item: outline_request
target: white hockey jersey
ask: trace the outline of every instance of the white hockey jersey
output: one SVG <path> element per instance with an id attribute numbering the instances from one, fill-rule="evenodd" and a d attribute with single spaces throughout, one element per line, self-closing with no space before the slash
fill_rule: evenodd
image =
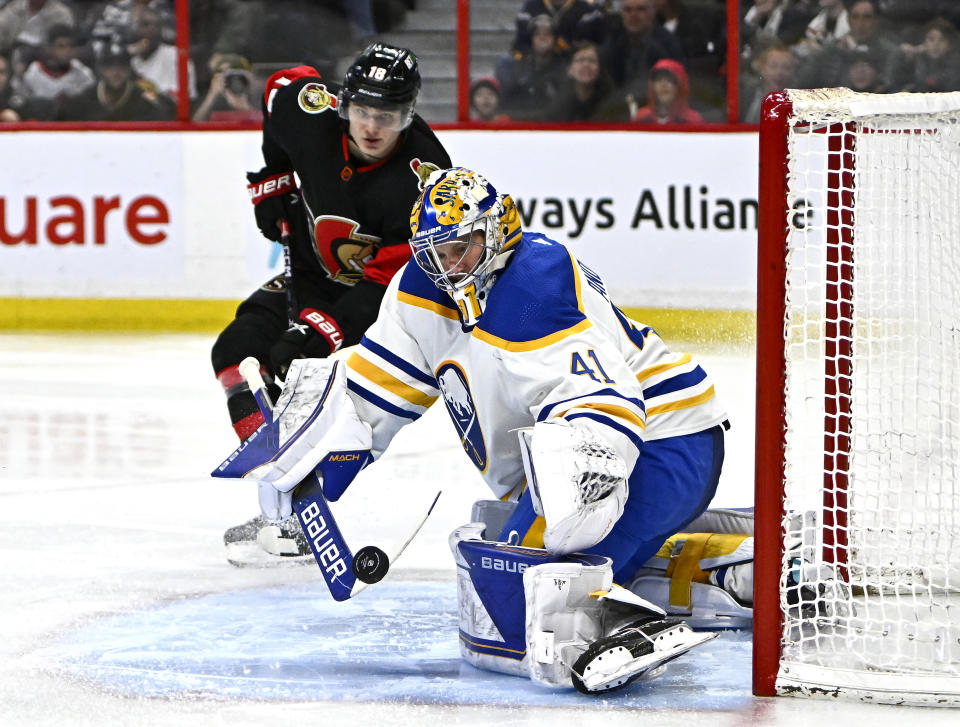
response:
<path id="1" fill-rule="evenodd" d="M 711 379 L 689 354 L 671 352 L 652 328 L 630 320 L 610 302 L 599 276 L 574 258 L 566 247 L 537 233 L 525 233 L 490 292 L 480 322 L 470 331 L 463 330 L 454 302 L 411 261 L 393 278 L 381 305 L 379 317 L 347 361 L 349 391 L 361 418 L 373 428 L 373 455 L 378 458 L 401 427 L 417 419 L 441 395 L 466 452 L 497 498 L 519 496 L 524 475 L 517 429 L 551 417 L 588 418 L 633 465 L 643 441 L 698 432 L 724 422 L 726 415 L 715 395 Z"/>

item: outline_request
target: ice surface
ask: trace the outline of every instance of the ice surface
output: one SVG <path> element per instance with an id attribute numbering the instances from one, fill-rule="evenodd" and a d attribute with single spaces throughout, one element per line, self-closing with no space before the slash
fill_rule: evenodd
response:
<path id="1" fill-rule="evenodd" d="M 871 720 L 875 727 L 920 721 L 935 726 L 955 723 L 956 712 L 750 697 L 749 633 L 729 633 L 672 664 L 665 677 L 601 699 L 547 689 L 522 679 L 483 672 L 460 663 L 457 652 L 453 563 L 446 544 L 447 533 L 467 519 L 471 502 L 487 494 L 440 409 L 403 431 L 389 454 L 353 485 L 335 510 L 349 542 L 388 545 L 407 530 L 440 486 L 445 491 L 429 521 L 384 582 L 369 588 L 354 601 L 334 604 L 311 566 L 261 570 L 231 568 L 223 559 L 222 532 L 256 513 L 256 494 L 252 484 L 208 478 L 208 474 L 235 446 L 220 391 L 207 363 L 211 336 L 183 335 L 108 336 L 3 334 L 0 343 L 0 727 L 58 725 L 261 725 L 275 722 L 327 725 L 542 725 L 547 721 L 593 725 L 778 725 Z M 694 347 L 714 377 L 734 421 L 717 505 L 748 505 L 752 499 L 753 359 L 747 349 Z"/>

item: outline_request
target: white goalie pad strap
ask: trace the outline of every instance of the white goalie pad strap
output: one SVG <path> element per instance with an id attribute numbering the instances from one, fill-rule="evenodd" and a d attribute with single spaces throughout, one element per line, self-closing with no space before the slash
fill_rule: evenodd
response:
<path id="1" fill-rule="evenodd" d="M 683 528 L 687 532 L 696 532 L 741 534 L 754 535 L 754 508 L 712 508 L 707 510 Z"/>
<path id="2" fill-rule="evenodd" d="M 548 563 L 529 568 L 522 574 L 526 601 L 526 632 L 529 674 L 532 679 L 553 686 L 571 686 L 570 667 L 589 644 L 602 636 L 602 601 L 590 594 L 609 591 L 612 585 L 612 569 L 610 559 L 603 558 L 595 565 L 574 562 Z"/>
<path id="3" fill-rule="evenodd" d="M 371 429 L 359 416 L 347 392 L 345 368 L 342 362 L 323 359 L 298 359 L 291 363 L 282 393 L 275 408 L 275 420 L 279 421 L 279 451 L 271 461 L 251 473 L 259 482 L 269 484 L 280 492 L 289 492 L 314 470 L 320 461 L 331 452 L 369 450 L 372 445 Z"/>
<path id="4" fill-rule="evenodd" d="M 265 482 L 258 482 L 258 498 L 262 514 L 269 522 L 278 522 L 287 518 L 292 514 L 292 490 L 284 492 L 277 490 L 272 484 Z"/>
<path id="5" fill-rule="evenodd" d="M 703 583 L 691 583 L 691 602 L 689 607 L 670 605 L 670 581 L 658 575 L 644 575 L 638 577 L 629 584 L 628 589 L 651 602 L 662 605 L 669 616 L 681 617 L 692 627 L 696 629 L 750 628 L 753 620 L 753 611 L 751 606 L 741 603 L 723 588 L 713 584 Z"/>
<path id="6" fill-rule="evenodd" d="M 560 417 L 535 424 L 534 428 L 519 431 L 524 467 L 535 511 L 545 518 L 544 545 L 553 554 L 565 554 L 589 548 L 599 542 L 608 534 L 622 514 L 628 496 L 627 469 L 624 458 L 585 421 L 568 422 Z"/>

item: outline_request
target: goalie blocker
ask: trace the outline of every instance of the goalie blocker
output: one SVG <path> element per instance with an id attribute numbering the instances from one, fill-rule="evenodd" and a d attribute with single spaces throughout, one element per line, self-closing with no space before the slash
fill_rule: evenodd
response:
<path id="1" fill-rule="evenodd" d="M 662 610 L 625 589 L 613 585 L 611 559 L 601 556 L 577 553 L 558 557 L 544 551 L 482 540 L 485 523 L 470 523 L 453 532 L 449 541 L 457 564 L 460 646 L 462 658 L 477 667 L 520 676 L 554 687 L 572 686 L 584 693 L 604 693 L 619 689 L 637 678 L 661 675 L 667 662 L 716 637 L 716 633 L 695 633 L 684 621 L 667 617 Z"/>

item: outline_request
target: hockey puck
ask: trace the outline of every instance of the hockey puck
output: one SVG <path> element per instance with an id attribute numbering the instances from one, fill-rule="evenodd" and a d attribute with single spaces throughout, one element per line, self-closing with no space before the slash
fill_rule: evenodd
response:
<path id="1" fill-rule="evenodd" d="M 358 551 L 353 558 L 352 569 L 356 578 L 365 583 L 372 584 L 380 581 L 387 574 L 389 567 L 389 559 L 386 553 L 376 546 L 365 546 Z"/>

